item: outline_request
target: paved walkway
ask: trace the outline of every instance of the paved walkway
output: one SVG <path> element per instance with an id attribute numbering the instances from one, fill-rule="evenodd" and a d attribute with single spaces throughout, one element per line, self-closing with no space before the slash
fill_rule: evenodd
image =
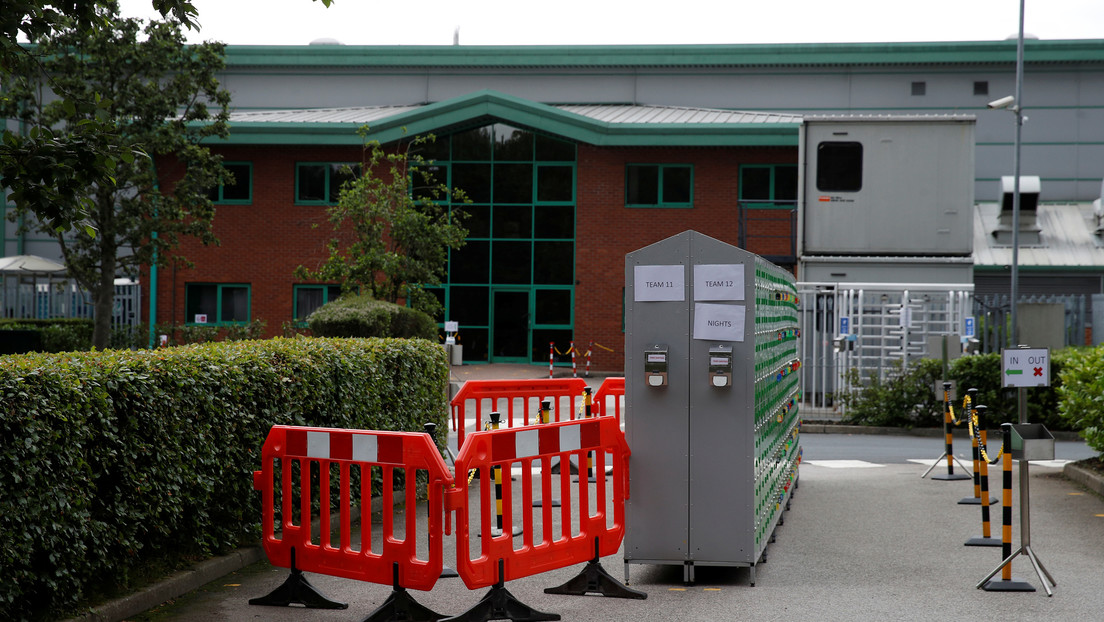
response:
<path id="1" fill-rule="evenodd" d="M 1096 619 L 1104 609 L 1104 537 L 1104 500 L 1065 480 L 1055 469 L 1032 468 L 1031 485 L 1032 548 L 1057 581 L 1054 598 L 1047 598 L 1039 579 L 1023 556 L 1013 561 L 1013 576 L 1035 585 L 1037 593 L 1000 593 L 977 590 L 974 585 L 1000 564 L 1000 548 L 964 547 L 966 540 L 981 533 L 979 508 L 957 504 L 971 489 L 968 481 L 952 482 L 921 479 L 922 465 L 898 464 L 875 468 L 832 468 L 803 464 L 798 489 L 774 544 L 768 548 L 768 562 L 758 567 L 755 587 L 748 586 L 748 569 L 698 567 L 695 585 L 683 585 L 681 567 L 631 565 L 631 587 L 647 592 L 647 601 L 546 595 L 543 589 L 566 582 L 581 569 L 575 566 L 508 583 L 507 588 L 522 601 L 539 610 L 560 614 L 563 620 L 651 621 L 744 619 L 753 620 L 932 620 L 971 616 L 997 620 L 1055 620 Z M 249 606 L 248 599 L 268 593 L 283 581 L 289 571 L 259 563 L 222 578 L 134 620 L 209 622 L 216 620 L 279 620 L 361 621 L 390 595 L 391 588 L 314 574 L 309 579 L 328 597 L 349 603 L 349 609 L 334 611 Z M 487 590 L 470 591 L 457 579 L 441 579 L 431 592 L 410 592 L 419 602 L 442 614 L 455 615 L 476 603 Z M 601 562 L 617 579 L 624 577 L 621 556 L 613 554 Z M 445 560 L 453 558 L 452 538 L 446 538 Z"/>
<path id="2" fill-rule="evenodd" d="M 1033 550 L 1058 582 L 1053 598 L 1047 598 L 1040 578 L 1022 555 L 1013 562 L 1013 577 L 1028 581 L 1039 590 L 1033 593 L 994 593 L 976 589 L 974 585 L 1000 564 L 1000 548 L 963 546 L 967 539 L 981 534 L 980 508 L 957 503 L 972 492 L 972 482 L 921 479 L 922 464 L 890 464 L 875 468 L 844 467 L 803 463 L 793 504 L 768 551 L 768 562 L 756 568 L 756 587 L 750 587 L 748 569 L 697 567 L 694 585 L 684 585 L 682 567 L 631 565 L 631 586 L 649 594 L 645 601 L 546 595 L 543 589 L 563 583 L 578 573 L 581 567 L 563 569 L 508 583 L 510 592 L 536 609 L 559 614 L 563 620 L 624 620 L 633 622 L 736 619 L 773 620 L 927 620 L 967 616 L 1005 620 L 1096 619 L 1104 609 L 1104 499 L 1063 477 L 1060 469 L 1031 466 L 1031 542 Z M 283 581 L 289 572 L 259 560 L 258 550 L 249 548 L 215 571 L 217 578 L 179 598 L 160 592 L 147 597 L 149 612 L 136 615 L 115 604 L 102 610 L 104 620 L 211 622 L 215 620 L 313 620 L 329 622 L 362 620 L 390 595 L 391 587 L 311 574 L 309 579 L 328 597 L 349 603 L 347 610 L 311 610 L 249 606 L 248 599 L 266 594 Z M 486 590 L 469 591 L 459 579 L 441 579 L 430 592 L 410 591 L 419 602 L 442 614 L 457 615 L 481 599 Z M 543 377 L 535 366 L 454 366 L 453 379 Z M 621 553 L 602 559 L 603 566 L 619 580 L 625 576 Z M 445 560 L 455 559 L 455 538 L 445 537 Z M 1000 507 L 993 508 L 993 535 L 1000 536 Z M 1015 543 L 1019 545 L 1019 492 L 1016 488 Z M 603 378 L 596 376 L 587 381 L 597 386 Z M 999 488 L 999 471 L 990 480 Z M 241 568 L 222 576 L 234 563 Z M 153 606 L 166 598 L 175 598 L 167 604 Z M 143 595 L 132 597 L 131 609 Z"/>

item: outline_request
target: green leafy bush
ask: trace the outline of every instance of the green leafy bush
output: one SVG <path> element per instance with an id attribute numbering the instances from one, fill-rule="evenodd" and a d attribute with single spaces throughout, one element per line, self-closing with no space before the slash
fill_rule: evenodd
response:
<path id="1" fill-rule="evenodd" d="M 421 431 L 425 421 L 446 429 L 448 364 L 438 345 L 422 340 L 301 338 L 214 343 L 148 351 L 115 350 L 55 355 L 37 354 L 0 357 L 0 464 L 0 569 L 0 620 L 49 618 L 72 612 L 90 595 L 111 593 L 128 585 L 132 572 L 157 559 L 202 557 L 229 549 L 259 536 L 260 502 L 252 487 L 252 472 L 260 467 L 260 449 L 271 425 L 288 424 L 361 429 Z"/>
<path id="2" fill-rule="evenodd" d="M 1061 415 L 1076 429 L 1092 448 L 1104 455 L 1104 346 L 1093 348 L 1073 348 L 1065 351 L 1065 361 L 1061 371 L 1061 386 L 1057 389 L 1060 399 L 1059 410 Z"/>
<path id="3" fill-rule="evenodd" d="M 27 319 L 0 322 L 0 330 L 34 330 L 39 333 L 41 341 L 41 351 L 52 353 L 74 351 L 85 351 L 91 348 L 93 327 L 92 320 L 86 319 L 53 319 L 47 320 Z"/>
<path id="4" fill-rule="evenodd" d="M 901 369 L 899 363 L 884 382 L 874 378 L 861 378 L 856 370 L 848 370 L 848 380 L 855 390 L 836 393 L 836 398 L 845 408 L 845 421 L 856 424 L 911 428 L 916 427 L 939 427 L 943 425 L 943 398 L 935 391 L 942 378 L 942 360 L 923 359 L 911 363 L 907 369 Z M 957 388 L 957 396 L 952 405 L 957 415 L 965 392 L 969 387 L 978 389 L 977 403 L 987 405 L 988 417 L 987 426 L 995 426 L 1002 422 L 1015 422 L 1019 420 L 1016 389 L 1002 389 L 1000 353 L 960 357 L 949 364 L 949 378 Z M 1070 430 L 1070 421 L 1059 414 L 1059 387 L 1064 381 L 1061 373 L 1069 357 L 1067 349 L 1051 355 L 1051 387 L 1027 389 L 1028 420 L 1033 423 L 1041 423 L 1051 430 Z"/>
<path id="5" fill-rule="evenodd" d="M 430 316 L 423 312 L 399 305 L 374 299 L 367 295 L 345 295 L 334 301 L 322 306 L 308 317 L 307 322 L 314 335 L 321 337 L 383 337 L 437 339 L 438 332 L 436 324 Z"/>
<path id="6" fill-rule="evenodd" d="M 906 368 L 897 360 L 884 381 L 874 376 L 863 379 L 855 368 L 847 371 L 849 383 L 856 389 L 849 391 L 841 391 L 836 394 L 836 400 L 845 407 L 845 422 L 866 425 L 910 428 L 915 427 L 930 427 L 942 424 L 942 401 L 936 399 L 934 384 L 942 374 L 942 362 L 934 360 L 924 359 L 914 361 Z"/>

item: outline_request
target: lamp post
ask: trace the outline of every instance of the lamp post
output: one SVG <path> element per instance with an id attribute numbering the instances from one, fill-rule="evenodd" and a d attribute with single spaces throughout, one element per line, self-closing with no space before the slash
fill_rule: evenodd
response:
<path id="1" fill-rule="evenodd" d="M 1016 81 L 1014 101 L 1012 110 L 1015 115 L 1014 170 L 1012 229 L 1012 257 L 1010 299 L 1011 309 L 1011 346 L 1015 347 L 1019 342 L 1017 316 L 1019 269 L 1018 270 L 1020 208 L 1021 140 L 1023 120 L 1022 105 L 1024 54 L 1024 16 L 1025 0 L 1019 0 L 1019 24 L 1017 42 Z"/>

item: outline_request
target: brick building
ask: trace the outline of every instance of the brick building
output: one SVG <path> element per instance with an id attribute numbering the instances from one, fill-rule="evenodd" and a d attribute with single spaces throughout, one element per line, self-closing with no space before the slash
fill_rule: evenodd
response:
<path id="1" fill-rule="evenodd" d="M 799 119 L 784 115 L 654 106 L 551 106 L 484 90 L 443 102 L 405 109 L 370 107 L 339 110 L 239 113 L 234 117 L 235 144 L 215 147 L 240 180 L 233 188 L 221 188 L 215 227 L 220 246 L 184 245 L 180 251 L 194 266 L 164 269 L 142 280 L 155 283 L 158 323 L 225 325 L 263 318 L 271 335 L 303 317 L 337 292 L 331 284 L 300 282 L 293 276 L 297 265 L 313 267 L 326 258 L 326 241 L 333 235 L 325 213 L 341 180 L 339 165 L 361 161 L 361 147 L 349 144 L 324 145 L 316 132 L 344 130 L 357 141 L 356 128 L 370 123 L 372 136 L 385 144 L 432 132 L 437 138 L 430 150 L 441 180 L 464 190 L 470 199 L 467 244 L 451 255 L 448 281 L 434 290 L 447 309 L 439 321 L 458 321 L 466 362 L 545 362 L 550 341 L 562 352 L 572 340 L 603 345 L 592 350 L 595 369 L 621 368 L 624 254 L 690 228 L 793 266 Z M 301 132 L 291 140 L 279 138 L 292 126 Z"/>

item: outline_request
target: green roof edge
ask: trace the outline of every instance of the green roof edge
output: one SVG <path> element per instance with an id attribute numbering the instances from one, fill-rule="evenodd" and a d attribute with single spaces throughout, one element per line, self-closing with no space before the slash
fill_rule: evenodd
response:
<path id="1" fill-rule="evenodd" d="M 262 46 L 229 45 L 226 49 L 227 68 L 266 66 L 403 67 L 602 67 L 771 66 L 846 65 L 1015 63 L 1016 42 L 1012 40 L 997 41 L 867 43 L 664 45 L 480 46 L 371 46 L 348 45 Z M 1104 39 L 1078 39 L 1074 40 L 1025 40 L 1025 62 L 1104 62 Z"/>

